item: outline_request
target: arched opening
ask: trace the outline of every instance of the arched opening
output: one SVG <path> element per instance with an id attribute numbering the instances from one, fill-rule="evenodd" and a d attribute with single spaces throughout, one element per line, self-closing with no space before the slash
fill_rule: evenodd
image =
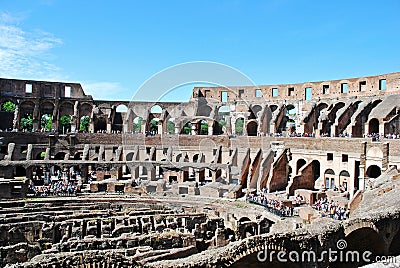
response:
<path id="1" fill-rule="evenodd" d="M 134 154 L 135 153 L 131 152 L 127 154 L 126 157 L 126 161 L 132 161 L 133 160 L 133 156 Z"/>
<path id="2" fill-rule="evenodd" d="M 347 243 L 346 251 L 348 252 L 352 251 L 356 251 L 360 253 L 368 251 L 372 253 L 369 259 L 374 259 L 375 256 L 382 255 L 384 254 L 384 241 L 375 230 L 369 227 L 362 227 L 364 228 L 357 229 L 348 234 L 345 239 Z M 365 264 L 361 262 L 357 263 L 355 260 L 350 267 L 354 267 L 355 264 L 361 266 Z M 360 262 L 362 259 L 360 256 Z M 342 267 L 344 266 L 339 266 Z"/>
<path id="3" fill-rule="evenodd" d="M 43 151 L 44 152 L 41 152 L 37 154 L 36 153 L 35 160 L 44 160 L 44 159 L 46 155 L 47 154 Z"/>
<path id="4" fill-rule="evenodd" d="M 83 154 L 82 152 L 77 152 L 76 154 L 75 152 L 74 159 L 75 160 L 82 160 Z"/>
<path id="5" fill-rule="evenodd" d="M 16 108 L 16 104 L 11 101 L 6 101 L 1 105 L 0 117 L 1 117 L 0 124 L 0 129 L 2 129 L 7 130 L 5 129 L 11 130 L 13 127 L 14 112 Z"/>
<path id="6" fill-rule="evenodd" d="M 127 113 L 128 109 L 126 105 L 122 104 L 118 105 L 116 108 L 116 112 L 119 113 Z"/>
<path id="7" fill-rule="evenodd" d="M 296 132 L 296 128 L 295 119 L 297 114 L 297 110 L 295 106 L 291 104 L 290 104 L 286 106 L 286 118 L 287 116 L 286 125 L 286 131 L 288 131 L 290 135 L 291 134 Z"/>
<path id="8" fill-rule="evenodd" d="M 20 166 L 16 166 L 14 169 L 14 178 L 20 177 L 21 178 L 25 178 L 26 176 L 26 169 L 24 167 Z"/>
<path id="9" fill-rule="evenodd" d="M 43 102 L 40 106 L 40 116 L 41 114 L 40 120 L 40 124 L 39 128 L 43 131 L 51 131 L 53 128 L 53 123 L 52 125 L 53 117 L 53 113 L 54 107 L 53 103 L 47 102 Z"/>
<path id="10" fill-rule="evenodd" d="M 182 127 L 181 131 L 181 134 L 187 135 L 191 135 L 192 127 L 191 123 L 189 122 L 188 122 Z"/>
<path id="11" fill-rule="evenodd" d="M 258 118 L 258 114 L 262 109 L 263 108 L 259 105 L 255 105 L 251 107 L 251 110 L 255 117 L 256 118 Z"/>
<path id="12" fill-rule="evenodd" d="M 339 186 L 341 191 L 347 191 L 348 187 L 348 185 L 350 182 L 350 175 L 348 171 L 344 170 L 342 170 L 339 174 Z"/>
<path id="13" fill-rule="evenodd" d="M 72 126 L 73 122 L 70 120 L 72 120 L 72 116 L 74 113 L 74 108 L 73 104 L 69 102 L 65 102 L 60 106 L 59 110 L 59 114 L 58 131 L 63 134 L 75 131 L 75 124 L 72 129 Z"/>
<path id="14" fill-rule="evenodd" d="M 70 132 L 71 132 L 71 115 L 64 115 L 60 117 L 59 124 L 59 132 L 63 134 Z"/>
<path id="15" fill-rule="evenodd" d="M 370 134 L 375 133 L 379 134 L 379 120 L 375 118 L 372 118 L 369 122 L 369 132 Z"/>
<path id="16" fill-rule="evenodd" d="M 238 118 L 235 123 L 235 131 L 236 135 L 243 135 L 244 123 L 244 118 Z"/>
<path id="17" fill-rule="evenodd" d="M 247 125 L 247 132 L 248 136 L 257 136 L 257 131 L 258 125 L 256 121 L 250 121 Z"/>
<path id="18" fill-rule="evenodd" d="M 123 123 L 127 113 L 128 109 L 126 105 L 122 104 L 121 104 L 116 107 L 115 112 L 112 123 L 112 129 L 113 131 L 122 132 L 123 130 Z"/>
<path id="19" fill-rule="evenodd" d="M 276 105 L 271 105 L 270 108 L 272 113 L 279 107 Z"/>
<path id="20" fill-rule="evenodd" d="M 51 131 L 52 129 L 52 115 L 50 114 L 43 114 L 41 117 L 40 123 L 40 127 L 42 131 Z"/>
<path id="21" fill-rule="evenodd" d="M 312 163 L 312 170 L 314 181 L 318 179 L 320 176 L 320 162 L 317 160 L 313 160 Z"/>
<path id="22" fill-rule="evenodd" d="M 55 160 L 64 160 L 64 159 L 66 155 L 66 153 L 64 152 L 58 152 L 54 157 Z"/>
<path id="23" fill-rule="evenodd" d="M 133 124 L 133 132 L 136 133 L 141 133 L 142 124 L 143 118 L 141 117 L 136 117 L 135 119 L 134 117 Z"/>
<path id="24" fill-rule="evenodd" d="M 159 134 L 158 131 L 159 118 L 154 118 L 150 121 L 149 126 L 149 130 L 150 134 L 154 135 Z"/>
<path id="25" fill-rule="evenodd" d="M 224 117 L 218 121 L 219 122 L 214 121 L 213 126 L 213 135 L 220 135 L 224 133 L 225 133 L 226 129 L 226 125 L 227 123 Z"/>
<path id="26" fill-rule="evenodd" d="M 229 116 L 230 114 L 230 107 L 225 105 L 226 106 L 221 106 L 218 110 L 218 115 L 222 117 Z"/>
<path id="27" fill-rule="evenodd" d="M 162 113 L 162 109 L 159 105 L 155 105 L 151 108 L 150 113 L 155 114 L 160 114 Z"/>
<path id="28" fill-rule="evenodd" d="M 32 131 L 33 129 L 33 113 L 35 105 L 33 102 L 30 101 L 26 101 L 20 104 L 20 119 L 19 126 L 20 130 L 27 131 Z"/>
<path id="29" fill-rule="evenodd" d="M 89 132 L 90 122 L 90 116 L 85 116 L 87 115 L 80 117 L 80 123 L 79 130 L 83 132 Z"/>
<path id="30" fill-rule="evenodd" d="M 94 132 L 97 133 L 105 132 L 107 129 L 107 120 L 105 115 L 95 115 L 94 118 Z"/>
<path id="31" fill-rule="evenodd" d="M 298 174 L 299 170 L 306 164 L 306 160 L 302 159 L 299 159 L 296 164 L 296 174 Z"/>
<path id="32" fill-rule="evenodd" d="M 203 120 L 202 120 L 197 123 L 197 134 L 200 135 L 208 135 L 208 126 L 209 128 L 207 121 Z"/>
<path id="33" fill-rule="evenodd" d="M 378 178 L 381 174 L 381 168 L 379 166 L 375 165 L 370 165 L 372 166 L 369 166 L 366 172 L 367 177 L 370 178 Z"/>
<path id="34" fill-rule="evenodd" d="M 324 174 L 325 187 L 327 188 L 331 188 L 331 189 L 335 188 L 335 172 L 331 169 L 327 169 Z"/>
<path id="35" fill-rule="evenodd" d="M 175 134 L 175 118 L 170 118 L 169 120 L 168 118 L 167 125 L 167 133 L 170 134 Z"/>

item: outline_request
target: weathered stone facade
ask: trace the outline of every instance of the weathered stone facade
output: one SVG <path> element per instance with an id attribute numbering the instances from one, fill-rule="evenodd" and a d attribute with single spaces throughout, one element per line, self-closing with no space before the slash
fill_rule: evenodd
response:
<path id="1" fill-rule="evenodd" d="M 43 185 L 59 180 L 62 174 L 89 187 L 80 191 L 84 195 L 124 194 L 128 196 L 172 196 L 187 197 L 206 196 L 217 200 L 222 197 L 235 199 L 254 191 L 284 192 L 289 196 L 299 193 L 311 203 L 326 189 L 343 189 L 343 197 L 356 209 L 362 202 L 362 192 L 376 182 L 376 178 L 400 168 L 400 72 L 376 76 L 297 84 L 248 87 L 195 87 L 188 103 L 95 100 L 86 94 L 80 84 L 72 83 L 0 79 L 0 138 L 0 199 L 18 199 L 31 196 L 32 184 Z M 3 216 L 0 228 L 2 235 L 2 263 L 25 262 L 40 253 L 51 257 L 43 267 L 62 265 L 80 267 L 86 265 L 99 266 L 138 265 L 163 259 L 184 257 L 209 248 L 223 246 L 247 236 L 265 234 L 276 220 L 255 215 L 243 217 L 216 208 L 215 218 L 201 210 L 181 213 L 167 208 L 162 211 L 153 208 L 144 212 L 124 204 L 125 210 L 108 203 L 81 204 L 73 198 L 70 205 L 57 206 L 57 198 L 47 206 L 28 203 L 28 208 L 16 208 L 20 203 L 13 203 L 14 208 L 0 210 Z M 245 250 L 238 256 L 216 261 L 215 265 L 228 265 L 259 250 L 261 244 L 276 238 L 266 237 L 256 241 L 245 240 L 256 245 L 250 250 Z M 334 235 L 340 238 L 345 237 L 340 225 Z M 101 249 L 108 252 L 107 263 L 101 259 Z M 309 235 L 310 243 L 320 243 L 315 235 Z M 27 130 L 24 120 L 31 118 L 31 129 Z M 13 111 L 7 110 L 3 104 L 14 103 Z M 243 242 L 239 241 L 230 249 L 243 248 Z M 89 263 L 79 261 L 87 255 L 93 261 Z M 70 117 L 69 123 L 62 123 L 64 115 Z M 301 235 L 296 234 L 289 239 L 297 240 Z M 52 118 L 46 126 L 43 119 Z M 81 125 L 88 119 L 88 126 Z"/>

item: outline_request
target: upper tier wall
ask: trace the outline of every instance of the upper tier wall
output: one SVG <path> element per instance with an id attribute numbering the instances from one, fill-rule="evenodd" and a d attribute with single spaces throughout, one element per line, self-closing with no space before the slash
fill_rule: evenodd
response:
<path id="1" fill-rule="evenodd" d="M 380 95 L 400 93 L 400 72 L 385 74 L 374 76 L 336 80 L 313 82 L 308 82 L 296 84 L 263 85 L 257 86 L 208 87 L 195 87 L 193 90 L 192 99 L 203 97 L 213 101 L 226 102 L 241 100 L 251 101 L 270 100 L 308 100 L 321 98 L 343 98 L 353 96 L 361 96 Z M 311 88 L 311 95 L 306 94 L 307 88 Z M 226 100 L 222 92 L 227 92 Z"/>

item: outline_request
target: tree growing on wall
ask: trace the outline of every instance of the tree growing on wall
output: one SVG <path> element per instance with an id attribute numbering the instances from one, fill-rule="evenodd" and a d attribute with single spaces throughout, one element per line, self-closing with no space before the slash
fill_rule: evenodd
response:
<path id="1" fill-rule="evenodd" d="M 237 135 L 242 135 L 243 133 L 244 122 L 243 118 L 239 118 L 236 122 L 235 127 L 235 131 Z"/>
<path id="2" fill-rule="evenodd" d="M 71 116 L 69 115 L 63 115 L 65 116 L 60 117 L 59 127 L 59 131 L 63 133 L 70 131 L 71 123 Z"/>
<path id="3" fill-rule="evenodd" d="M 9 101 L 8 101 L 4 103 L 2 109 L 3 107 L 3 111 L 10 112 L 14 112 L 16 108 L 16 106 L 13 102 Z"/>
<path id="4" fill-rule="evenodd" d="M 41 121 L 41 128 L 45 129 L 46 130 L 51 130 L 52 128 L 52 116 L 48 114 L 46 114 L 42 116 Z"/>
<path id="5" fill-rule="evenodd" d="M 167 124 L 168 133 L 173 134 L 175 133 L 175 125 L 172 121 L 168 121 Z"/>
<path id="6" fill-rule="evenodd" d="M 133 122 L 133 129 L 136 133 L 140 133 L 141 132 L 141 128 L 142 120 L 143 120 L 140 116 L 137 121 L 137 123 Z"/>
<path id="7" fill-rule="evenodd" d="M 33 118 L 32 114 L 27 114 L 21 118 L 20 125 L 20 129 L 23 130 L 32 131 L 33 127 Z"/>
<path id="8" fill-rule="evenodd" d="M 86 131 L 87 132 L 89 131 L 90 121 L 90 116 L 83 116 L 80 121 L 80 128 L 78 128 L 82 131 Z"/>

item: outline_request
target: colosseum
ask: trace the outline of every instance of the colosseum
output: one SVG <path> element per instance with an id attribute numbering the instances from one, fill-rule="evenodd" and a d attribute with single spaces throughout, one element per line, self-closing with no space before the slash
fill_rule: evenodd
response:
<path id="1" fill-rule="evenodd" d="M 382 75 L 296 84 L 222 87 L 194 87 L 189 102 L 153 102 L 97 100 L 86 94 L 79 83 L 0 79 L 0 216 L 0 267 L 261 267 L 351 267 L 400 263 L 400 72 Z M 323 255 L 330 250 L 341 253 L 333 257 Z M 286 254 L 286 263 L 281 259 Z"/>

